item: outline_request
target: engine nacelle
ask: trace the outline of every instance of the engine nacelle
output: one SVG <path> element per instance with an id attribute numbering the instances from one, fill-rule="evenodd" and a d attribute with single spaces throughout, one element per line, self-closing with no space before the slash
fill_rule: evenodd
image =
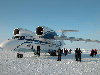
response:
<path id="1" fill-rule="evenodd" d="M 17 29 L 14 29 L 14 34 L 13 32 L 14 35 L 19 34 L 20 29 L 19 28 L 15 28 Z"/>
<path id="2" fill-rule="evenodd" d="M 28 37 L 34 36 L 35 38 L 35 33 L 34 33 L 31 31 L 24 29 L 20 28 L 16 28 L 15 30 L 14 28 L 14 33 L 13 31 L 14 37 L 18 37 L 19 39 L 19 36 Z"/>
<path id="3" fill-rule="evenodd" d="M 38 26 L 36 29 L 36 34 L 39 36 L 41 36 L 41 38 L 50 39 L 54 39 L 54 36 L 58 36 L 57 35 L 55 31 L 50 29 L 50 28 L 43 26 Z"/>

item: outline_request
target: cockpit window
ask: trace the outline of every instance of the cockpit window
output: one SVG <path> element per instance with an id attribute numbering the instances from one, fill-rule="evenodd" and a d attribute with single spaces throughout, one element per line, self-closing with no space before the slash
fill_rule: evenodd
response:
<path id="1" fill-rule="evenodd" d="M 14 39 L 19 39 L 19 36 L 15 36 Z"/>
<path id="2" fill-rule="evenodd" d="M 12 39 L 16 39 L 21 40 L 25 39 L 25 36 L 15 36 L 13 37 L 12 38 Z"/>
<path id="3" fill-rule="evenodd" d="M 25 38 L 25 36 L 20 36 L 20 40 L 26 39 Z"/>

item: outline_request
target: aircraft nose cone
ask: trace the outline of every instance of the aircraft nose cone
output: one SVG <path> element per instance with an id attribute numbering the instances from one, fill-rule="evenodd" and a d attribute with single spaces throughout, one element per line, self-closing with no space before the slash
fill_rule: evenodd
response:
<path id="1" fill-rule="evenodd" d="M 0 43 L 0 50 L 2 50 L 3 49 Z"/>
<path id="2" fill-rule="evenodd" d="M 7 40 L 3 42 L 0 44 L 0 48 L 6 50 L 13 50 L 14 49 L 24 41 L 19 40 L 15 40 L 11 39 L 13 40 Z"/>
<path id="3" fill-rule="evenodd" d="M 0 43 L 0 50 L 4 50 L 2 49 L 4 48 L 2 43 Z"/>

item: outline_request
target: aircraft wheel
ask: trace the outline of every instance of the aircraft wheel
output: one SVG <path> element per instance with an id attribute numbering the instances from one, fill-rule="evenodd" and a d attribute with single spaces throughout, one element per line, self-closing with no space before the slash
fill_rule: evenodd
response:
<path id="1" fill-rule="evenodd" d="M 21 54 L 17 53 L 17 58 L 23 58 L 23 54 Z"/>
<path id="2" fill-rule="evenodd" d="M 53 56 L 57 56 L 56 53 L 57 52 L 51 52 L 50 55 Z"/>

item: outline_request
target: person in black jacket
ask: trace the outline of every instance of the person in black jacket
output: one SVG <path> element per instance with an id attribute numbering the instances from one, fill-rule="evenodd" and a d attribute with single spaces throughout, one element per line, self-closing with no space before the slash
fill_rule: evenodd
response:
<path id="1" fill-rule="evenodd" d="M 91 54 L 90 52 L 90 56 L 92 56 L 93 57 L 95 52 L 92 48 Z"/>
<path id="2" fill-rule="evenodd" d="M 80 49 L 80 47 L 77 52 L 79 62 L 80 61 L 81 63 L 81 53 L 82 53 Z"/>
<path id="3" fill-rule="evenodd" d="M 77 62 L 78 60 L 78 48 L 76 48 L 75 53 L 75 58 Z"/>
<path id="4" fill-rule="evenodd" d="M 58 60 L 56 61 L 61 61 L 61 49 L 59 47 L 58 52 Z"/>

